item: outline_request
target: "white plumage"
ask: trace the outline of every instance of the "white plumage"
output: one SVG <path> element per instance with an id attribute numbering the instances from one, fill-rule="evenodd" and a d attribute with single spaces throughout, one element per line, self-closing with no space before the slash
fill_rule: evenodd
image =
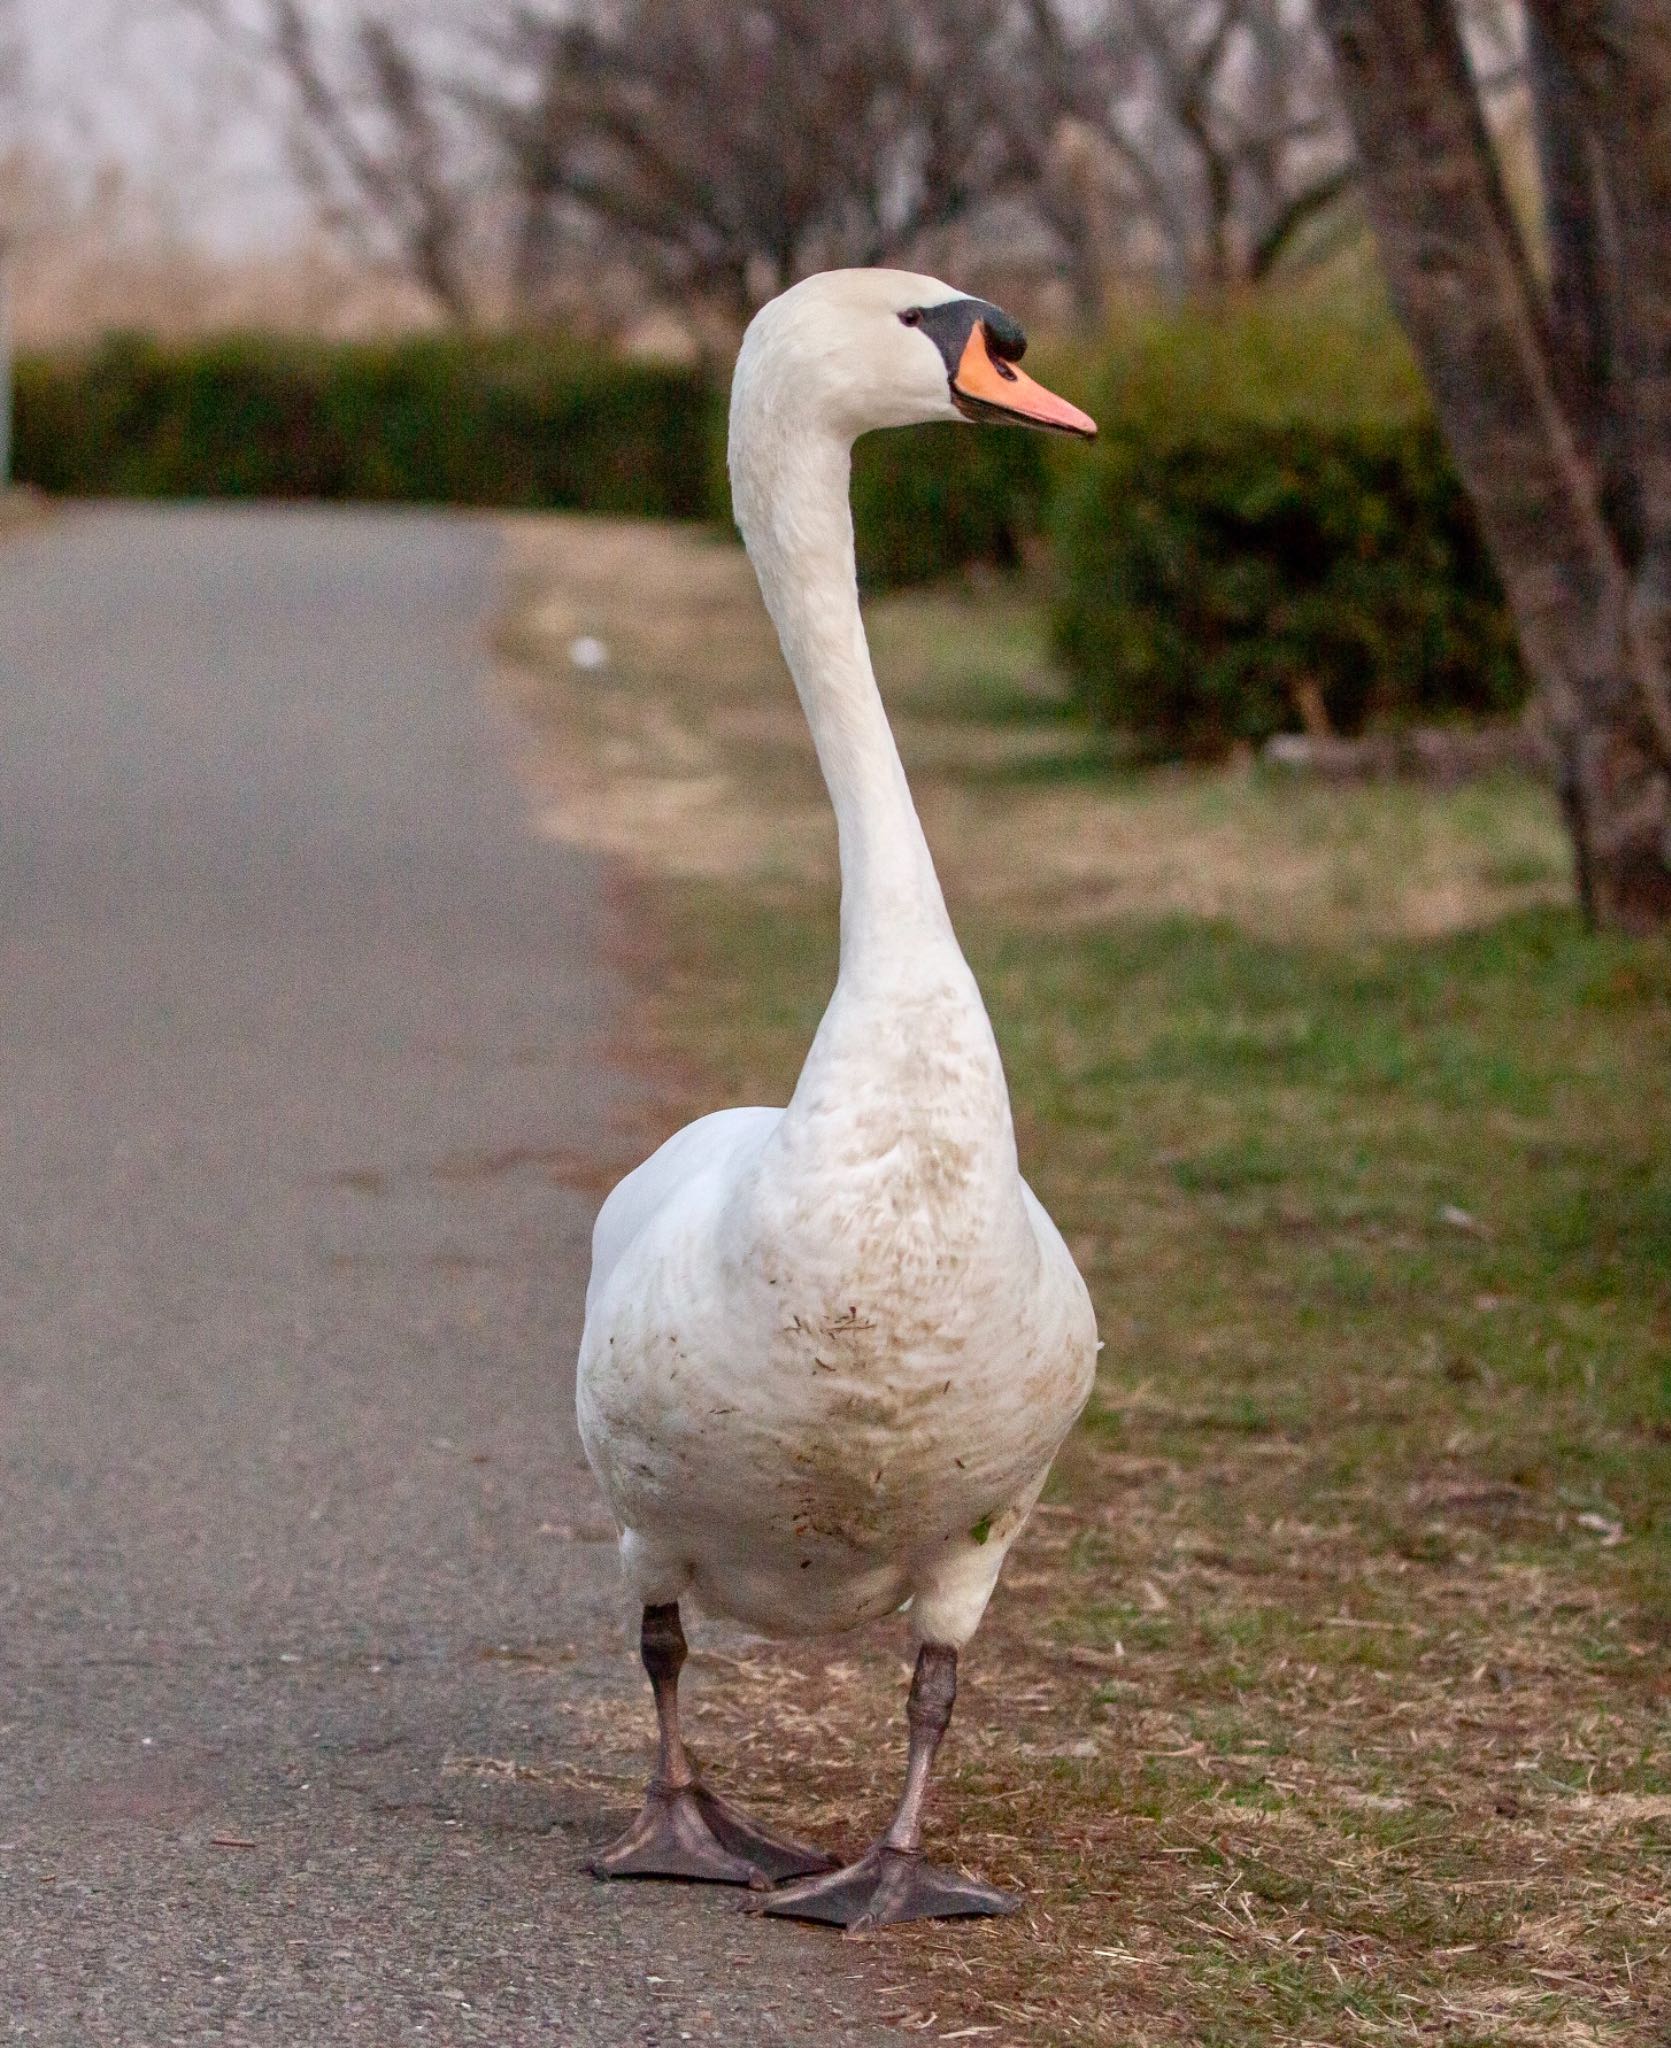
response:
<path id="1" fill-rule="evenodd" d="M 840 976 L 788 1107 L 721 1110 L 681 1130 L 613 1191 L 598 1217 L 578 1382 L 582 1442 L 619 1524 L 627 1580 L 648 1608 L 693 1594 L 703 1609 L 778 1636 L 846 1630 L 908 1605 L 918 1640 L 957 1649 L 975 1632 L 1004 1561 L 1091 1386 L 1097 1340 L 1089 1297 L 1062 1238 L 1019 1174 L 1005 1076 L 979 990 L 956 942 L 869 663 L 855 581 L 848 485 L 850 443 L 866 427 L 958 416 L 944 357 L 908 314 L 971 304 L 935 280 L 891 272 L 839 272 L 805 281 L 761 312 L 746 335 L 733 387 L 729 458 L 735 510 L 804 707 L 838 819 L 842 888 Z"/>

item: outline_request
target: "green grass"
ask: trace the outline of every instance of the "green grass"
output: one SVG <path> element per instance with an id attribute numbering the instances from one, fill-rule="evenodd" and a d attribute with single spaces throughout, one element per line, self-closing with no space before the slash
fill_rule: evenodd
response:
<path id="1" fill-rule="evenodd" d="M 1564 907 L 1548 796 L 1512 778 L 1454 791 L 1320 788 L 1259 775 L 1146 776 L 1081 759 L 1026 777 L 1075 745 L 1026 606 L 933 592 L 879 609 L 875 649 L 964 941 L 1005 1049 L 1025 1167 L 1087 1272 L 1107 1343 L 1097 1389 L 970 1654 L 938 1804 L 939 1849 L 1028 1892 L 1021 1920 L 903 1935 L 889 1962 L 927 2035 L 987 2026 L 981 2040 L 1265 2048 L 1386 2041 L 1659 2047 L 1671 1988 L 1665 1903 L 1671 1846 L 1671 945 L 1592 937 Z M 654 1017 L 674 1120 L 726 1101 L 786 1099 L 835 974 L 835 898 L 829 880 L 768 863 L 703 882 L 663 871 Z M 778 1791 L 795 1823 L 856 1826 L 897 1794 L 898 1647 L 842 1643 L 820 1677 L 782 1652 L 728 1665 L 703 1735 L 728 1780 Z M 728 807 L 765 805 L 806 752 L 774 664 L 743 674 L 719 625 L 707 653 L 728 682 Z M 708 715 L 687 682 L 703 646 L 623 687 L 694 720 Z M 1102 833 L 1114 851 L 1077 889 L 1061 843 Z M 1224 914 L 1180 915 L 1178 872 Z"/>
<path id="2" fill-rule="evenodd" d="M 1070 1237 L 1097 1291 L 1108 1349 L 1097 1417 L 1138 1400 L 1145 1443 L 1189 1468 L 1216 1432 L 1281 1433 L 1304 1451 L 1307 1489 L 1339 1491 L 1363 1512 L 1446 1461 L 1445 1440 L 1466 1439 L 1469 1471 L 1529 1490 L 1561 1555 L 1586 1541 L 1562 1524 L 1566 1509 L 1608 1514 L 1630 1535 L 1656 1631 L 1671 1622 L 1671 1079 L 1671 951 L 1585 935 L 1570 915 L 1551 910 L 1439 942 L 1317 948 L 1263 943 L 1226 927 L 1176 919 L 1054 932 L 965 919 L 965 937 L 1005 1051 L 1028 1170 Z M 721 1092 L 788 1088 L 834 970 L 828 904 L 754 904 L 708 892 L 680 926 L 705 936 L 680 1000 L 708 989 L 692 1025 Z"/>
<path id="3" fill-rule="evenodd" d="M 1116 1740 L 1032 1788 L 961 1777 L 965 1813 L 1055 1834 L 1058 1850 L 1028 1868 L 1037 1893 L 1064 1898 L 1072 1956 L 1010 1955 L 972 2011 L 1027 2014 L 1031 2038 L 1257 2043 L 1392 2037 L 1480 2041 L 1649 2038 L 1620 2003 L 1632 1984 L 1664 1983 L 1664 1939 L 1654 1932 L 1671 1801 L 1637 1826 L 1590 1825 L 1605 1799 L 1671 1792 L 1671 950 L 1588 936 L 1566 912 L 1538 911 L 1440 941 L 1280 946 L 1213 923 L 1167 918 L 1055 931 L 966 916 L 963 931 L 1006 1054 L 1028 1172 L 1072 1242 L 1096 1294 L 1107 1349 L 1096 1397 L 1047 1495 L 1074 1534 L 1054 1573 L 1045 1640 L 1063 1654 L 1100 1655 L 1130 1677 L 1055 1702 L 1064 1735 L 1109 1723 Z M 665 1010 L 724 1098 L 782 1099 L 827 994 L 833 966 L 831 903 L 700 889 L 680 906 L 680 965 Z M 1087 1974 L 1084 1950 L 1125 1940 L 1134 1916 L 1153 1932 L 1155 1960 Z M 1235 1926 L 1189 1908 L 1227 1888 L 1250 1901 Z M 1479 2013 L 1471 2031 L 1444 2031 L 1451 2010 Z"/>

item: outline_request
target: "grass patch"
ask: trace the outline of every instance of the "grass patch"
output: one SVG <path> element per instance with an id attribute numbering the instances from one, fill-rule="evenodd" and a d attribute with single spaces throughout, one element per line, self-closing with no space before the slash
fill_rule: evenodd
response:
<path id="1" fill-rule="evenodd" d="M 1564 902 L 1558 839 L 1543 792 L 1509 781 L 1454 792 L 1294 790 L 1251 775 L 1004 778 L 1063 723 L 1023 609 L 991 629 L 969 596 L 924 594 L 877 618 L 876 641 L 959 924 L 1005 1049 L 1027 1172 L 1068 1236 L 1095 1292 L 1107 1348 L 1097 1391 L 975 1643 L 936 1815 L 941 1847 L 1030 1895 L 1018 1922 L 887 1936 L 922 1974 L 911 2011 L 995 2041 L 1143 2043 L 1660 2043 L 1671 2005 L 1671 948 L 1586 936 Z M 783 785 L 767 763 L 799 761 L 785 808 L 813 853 L 787 861 L 775 818 L 719 873 L 640 851 L 665 909 L 653 1024 L 669 1061 L 668 1122 L 727 1100 L 784 1100 L 833 979 L 835 926 L 824 819 L 783 681 L 766 659 L 752 684 L 727 671 L 728 802 L 754 815 Z M 873 1640 L 728 1659 L 697 1703 L 706 1746 L 726 1780 L 853 1845 L 895 1795 L 901 1737 L 899 1644 Z M 693 644 L 679 692 L 646 662 L 617 681 L 624 700 L 712 733 L 687 677 L 726 654 Z M 560 677 L 540 701 L 554 732 L 565 717 Z"/>
<path id="2" fill-rule="evenodd" d="M 1096 1397 L 970 1660 L 975 1677 L 942 1824 L 965 1855 L 1026 1883 L 1038 1907 L 1026 1932 L 992 1930 L 973 1980 L 957 1972 L 966 1937 L 916 1936 L 976 2017 L 1030 2039 L 1265 2043 L 1397 2038 L 1479 2041 L 1655 2040 L 1652 1999 L 1665 1997 L 1666 1852 L 1671 1845 L 1671 1004 L 1630 948 L 1584 936 L 1565 912 L 1532 912 L 1450 940 L 1323 948 L 1263 943 L 1216 925 L 1173 920 L 1043 932 L 966 916 L 963 931 L 1006 1052 L 1030 1175 L 1068 1234 L 1095 1292 L 1108 1347 Z M 712 1099 L 781 1099 L 829 990 L 830 905 L 683 887 L 663 1023 L 712 1078 Z M 886 1808 L 892 1757 L 824 1779 L 831 1815 Z M 756 1767 L 727 1710 L 716 1731 L 732 1769 Z M 868 1706 L 884 1718 L 898 1705 L 879 1684 Z"/>

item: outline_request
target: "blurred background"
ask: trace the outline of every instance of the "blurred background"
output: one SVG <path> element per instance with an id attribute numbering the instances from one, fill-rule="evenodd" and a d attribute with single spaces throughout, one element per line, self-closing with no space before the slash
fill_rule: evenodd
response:
<path id="1" fill-rule="evenodd" d="M 1038 375 L 1099 417 L 1096 447 L 952 426 L 865 437 L 853 482 L 859 559 L 878 671 L 951 904 L 1004 1046 L 1025 1164 L 1088 1275 L 1107 1342 L 1098 1389 L 988 1625 L 995 1679 L 955 1795 L 1052 1911 L 981 1951 L 917 1950 L 938 2011 L 1039 2040 L 1661 2042 L 1667 1985 L 1663 1865 L 1671 1779 L 1671 21 L 1655 0 L 760 0 L 0 0 L 0 221 L 16 378 L 12 473 L 48 505 L 86 498 L 350 501 L 473 508 L 469 521 L 177 516 L 59 522 L 104 562 L 153 533 L 85 643 L 94 692 L 110 647 L 208 610 L 214 625 L 155 742 L 183 748 L 246 700 L 249 648 L 355 712 L 356 745 L 391 756 L 439 562 L 487 537 L 504 582 L 491 682 L 515 709 L 536 829 L 628 865 L 608 912 L 636 1001 L 612 1026 L 653 1100 L 642 1142 L 720 1100 L 784 1100 L 834 969 L 833 832 L 805 730 L 728 515 L 722 436 L 732 352 L 752 310 L 802 273 L 840 263 L 919 267 L 1008 306 L 1028 324 Z M 867 1648 L 814 1715 L 704 1729 L 741 1774 L 796 1766 L 796 1807 L 880 1802 L 893 1761 L 863 1734 L 897 1675 Z M 550 1173 L 596 1193 L 628 1157 Z M 411 973 L 440 975 L 456 946 L 441 929 Z M 154 573 L 163 624 L 127 625 Z M 252 717 L 246 766 L 284 750 Z"/>
<path id="2" fill-rule="evenodd" d="M 1344 131 L 1319 30 L 1297 0 L 1081 0 L 1005 8 L 987 0 L 863 1 L 834 22 L 811 6 L 466 5 L 460 0 L 72 0 L 7 0 L 8 214 L 34 251 L 18 297 L 23 336 L 45 344 L 139 324 L 174 333 L 240 323 L 352 334 L 421 326 L 552 327 L 668 354 L 720 347 L 738 319 L 800 273 L 843 263 L 937 263 L 1026 301 L 1035 318 L 1095 333 L 1114 298 L 1139 287 L 1171 298 L 1329 263 L 1357 242 Z M 1514 9 L 1476 0 L 1467 23 L 1492 112 L 1524 158 L 1526 100 Z"/>
<path id="3" fill-rule="evenodd" d="M 1046 372 L 1094 401 L 1106 425 L 1096 464 L 1065 462 L 1030 438 L 943 434 L 932 452 L 881 436 L 863 451 L 858 485 L 862 573 L 876 591 L 975 566 L 1049 569 L 1055 658 L 1090 718 L 1148 753 L 1213 757 L 1295 733 L 1305 747 L 1380 726 L 1513 715 L 1527 692 L 1495 578 L 1379 281 L 1325 39 L 1304 0 L 864 0 L 837 19 L 800 0 L 720 11 L 675 0 L 548 6 L 337 0 L 5 0 L 3 220 L 18 367 L 15 477 L 54 493 L 400 499 L 726 519 L 722 412 L 731 351 L 751 309 L 808 270 L 853 262 L 924 267 L 1008 305 L 1028 322 Z M 1524 24 L 1512 6 L 1469 0 L 1466 49 L 1511 195 L 1537 233 Z M 1485 753 L 1523 751 L 1511 732 Z"/>

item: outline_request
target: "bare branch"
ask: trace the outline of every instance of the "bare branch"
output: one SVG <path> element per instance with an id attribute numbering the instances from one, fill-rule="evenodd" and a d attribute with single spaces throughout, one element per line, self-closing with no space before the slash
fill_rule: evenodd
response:
<path id="1" fill-rule="evenodd" d="M 365 233 L 430 293 L 450 319 L 468 322 L 475 310 L 466 260 L 468 227 L 439 113 L 440 101 L 405 38 L 381 15 L 366 11 L 349 16 L 333 63 L 316 17 L 302 0 L 254 0 L 260 11 L 254 18 L 221 0 L 179 0 L 182 6 L 209 24 L 254 68 L 283 81 L 294 118 L 289 138 L 292 167 L 323 218 L 347 234 Z"/>
<path id="2" fill-rule="evenodd" d="M 1355 181 L 1355 167 L 1346 165 L 1290 197 L 1257 240 L 1250 261 L 1250 274 L 1255 280 L 1265 277 L 1276 267 L 1301 231 L 1351 189 Z"/>

